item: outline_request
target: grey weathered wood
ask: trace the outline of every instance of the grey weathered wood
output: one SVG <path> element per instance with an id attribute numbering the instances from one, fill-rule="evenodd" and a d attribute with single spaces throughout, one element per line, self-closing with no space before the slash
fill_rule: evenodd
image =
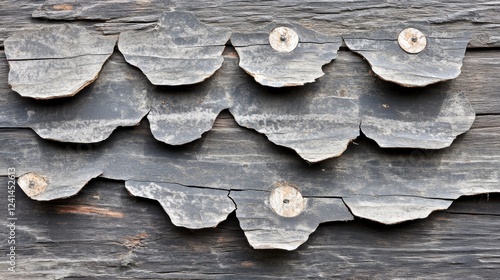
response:
<path id="1" fill-rule="evenodd" d="M 340 155 L 350 141 L 358 135 L 359 111 L 361 110 L 362 130 L 369 137 L 375 140 L 383 147 L 441 148 L 449 146 L 457 135 L 467 131 L 474 119 L 474 113 L 463 94 L 455 94 L 455 90 L 473 90 L 472 101 L 481 101 L 480 87 L 496 89 L 494 80 L 476 81 L 477 76 L 471 73 L 476 69 L 486 72 L 483 67 L 496 71 L 498 64 L 487 62 L 485 52 L 484 57 L 473 55 L 482 62 L 466 73 L 467 80 L 432 86 L 425 93 L 377 82 L 376 78 L 370 76 L 362 62 L 346 52 L 334 66 L 325 68 L 328 75 L 313 85 L 298 88 L 290 92 L 257 87 L 238 70 L 233 56 L 229 52 L 224 68 L 214 77 L 205 83 L 190 87 L 153 87 L 146 82 L 135 69 L 125 66 L 119 54 L 113 57 L 114 63 L 107 64 L 100 80 L 90 87 L 88 96 L 55 104 L 47 103 L 34 103 L 8 94 L 3 96 L 7 112 L 0 123 L 4 127 L 32 127 L 41 137 L 68 142 L 97 142 L 107 138 L 116 126 L 134 125 L 149 111 L 148 119 L 153 133 L 158 140 L 175 145 L 191 142 L 210 129 L 216 117 L 223 109 L 230 108 L 239 124 L 266 134 L 270 140 L 277 144 L 292 148 L 308 161 L 315 162 Z M 105 115 L 95 114 L 96 106 L 106 111 Z M 118 96 L 109 94 L 110 87 L 122 94 Z M 109 104 L 117 108 L 109 112 Z M 134 102 L 128 102 L 127 98 L 133 98 Z"/>
<path id="2" fill-rule="evenodd" d="M 251 1 L 247 0 L 236 2 L 231 0 L 205 1 L 186 1 L 174 0 L 167 2 L 161 0 L 141 1 L 132 0 L 120 1 L 108 1 L 48 0 L 38 7 L 33 13 L 33 17 L 66 20 L 106 20 L 115 19 L 114 22 L 98 23 L 98 27 L 109 33 L 115 33 L 125 30 L 127 21 L 130 29 L 141 28 L 145 22 L 155 22 L 162 11 L 173 10 L 191 12 L 201 21 L 208 24 L 232 28 L 236 32 L 248 32 L 274 20 L 287 20 L 299 23 L 320 32 L 336 36 L 357 32 L 374 30 L 384 26 L 398 25 L 406 22 L 419 21 L 429 22 L 433 27 L 441 27 L 450 32 L 459 32 L 468 31 L 474 34 L 470 47 L 500 47 L 500 30 L 498 24 L 499 5 L 489 0 L 450 2 L 427 0 L 416 3 L 410 3 L 403 1 L 364 0 L 354 1 L 314 1 L 316 2 L 295 0 L 279 1 Z"/>
<path id="3" fill-rule="evenodd" d="M 104 66 L 99 79 L 87 87 L 79 94 L 71 98 L 54 100 L 40 101 L 24 98 L 12 91 L 7 83 L 8 67 L 2 52 L 0 55 L 0 89 L 2 93 L 0 97 L 0 107 L 3 113 L 0 114 L 0 127 L 30 127 L 42 138 L 65 142 L 84 143 L 92 143 L 104 140 L 119 126 L 130 126 L 138 124 L 143 117 L 148 113 L 150 109 L 146 90 L 148 85 L 146 80 L 134 79 L 137 75 L 141 75 L 139 71 L 130 67 L 123 62 L 123 58 L 119 55 L 114 55 Z"/>
<path id="4" fill-rule="evenodd" d="M 382 150 L 373 143 L 362 138 L 339 159 L 325 161 L 317 165 L 309 166 L 293 155 L 270 144 L 260 135 L 235 127 L 231 118 L 221 118 L 203 140 L 187 144 L 182 148 L 167 146 L 155 140 L 146 125 L 118 130 L 107 141 L 81 149 L 63 144 L 46 142 L 38 138 L 29 130 L 0 130 L 1 143 L 9 143 L 0 150 L 5 157 L 0 158 L 0 176 L 4 176 L 8 167 L 16 167 L 19 175 L 34 171 L 48 179 L 49 185 L 44 192 L 34 199 L 46 200 L 73 195 L 81 188 L 81 183 L 68 182 L 68 178 L 80 178 L 88 180 L 100 173 L 103 178 L 159 184 L 165 183 L 227 190 L 236 203 L 238 215 L 247 220 L 249 226 L 244 228 L 257 248 L 264 242 L 258 235 L 252 235 L 251 221 L 258 218 L 251 209 L 267 209 L 269 193 L 277 183 L 285 181 L 299 188 L 303 197 L 308 199 L 323 198 L 322 210 L 308 206 L 297 218 L 300 222 L 288 223 L 284 229 L 281 223 L 261 224 L 262 229 L 274 234 L 281 232 L 288 237 L 295 236 L 293 232 L 304 230 L 302 235 L 292 242 L 287 238 L 285 244 L 277 239 L 268 239 L 263 247 L 290 248 L 304 241 L 314 227 L 303 228 L 302 218 L 319 212 L 327 218 L 315 222 L 334 220 L 347 210 L 321 211 L 339 204 L 340 198 L 347 197 L 346 201 L 353 214 L 383 223 L 392 223 L 422 217 L 434 210 L 443 209 L 443 203 L 428 204 L 424 209 L 388 200 L 387 204 L 393 208 L 384 215 L 380 215 L 380 198 L 385 196 L 443 200 L 452 200 L 464 195 L 495 192 L 499 191 L 500 182 L 498 145 L 500 131 L 493 116 L 478 117 L 477 129 L 472 129 L 448 149 L 431 151 L 412 150 L 395 152 Z M 238 196 L 250 191 L 256 191 L 252 199 L 238 200 Z M 274 221 L 279 216 L 269 209 L 264 218 Z M 366 205 L 374 205 L 374 211 L 366 211 Z"/>
<path id="5" fill-rule="evenodd" d="M 239 124 L 265 134 L 273 143 L 294 149 L 300 156 L 310 162 L 316 162 L 340 155 L 346 148 L 349 142 L 359 134 L 359 122 L 364 133 L 384 147 L 442 148 L 450 145 L 455 137 L 468 129 L 474 119 L 474 113 L 464 95 L 455 92 L 470 91 L 472 101 L 483 105 L 478 107 L 481 112 L 496 112 L 491 103 L 483 101 L 482 89 L 491 89 L 493 95 L 498 87 L 488 75 L 482 78 L 472 74 L 476 69 L 483 73 L 500 70 L 500 64 L 487 60 L 487 53 L 473 56 L 477 62 L 464 75 L 465 82 L 460 80 L 431 86 L 424 92 L 403 88 L 387 83 L 381 83 L 377 78 L 370 75 L 368 68 L 361 59 L 347 52 L 342 52 L 338 61 L 324 68 L 327 75 L 314 84 L 288 90 L 273 89 L 259 86 L 247 75 L 238 68 L 234 52 L 227 51 L 223 68 L 203 84 L 181 87 L 156 87 L 149 84 L 139 71 L 124 64 L 122 56 L 116 54 L 105 66 L 100 79 L 79 96 L 56 103 L 38 103 L 16 97 L 12 92 L 1 96 L 4 101 L 0 106 L 6 113 L 0 116 L 0 127 L 32 127 L 41 137 L 60 141 L 90 143 L 105 140 L 117 126 L 128 126 L 136 124 L 147 112 L 151 129 L 156 139 L 172 145 L 184 144 L 200 138 L 202 134 L 210 129 L 216 117 L 223 110 L 229 107 Z M 0 66 L 0 75 L 6 76 L 6 66 Z M 115 96 L 109 89 L 121 94 Z M 3 86 L 7 92 L 9 86 Z"/>
<path id="6" fill-rule="evenodd" d="M 353 51 L 363 56 L 371 66 L 374 73 L 384 80 L 396 83 L 406 87 L 422 87 L 439 82 L 457 78 L 461 71 L 462 63 L 467 45 L 470 40 L 470 36 L 462 33 L 440 32 L 434 30 L 425 25 L 407 23 L 395 27 L 380 29 L 362 33 L 343 36 L 346 45 Z M 402 30 L 408 27 L 415 28 L 422 32 L 427 40 L 425 48 L 420 53 L 407 53 L 398 43 L 398 36 Z"/>
<path id="7" fill-rule="evenodd" d="M 361 130 L 368 137 L 376 141 L 383 148 L 406 148 L 439 149 L 449 147 L 457 136 L 469 130 L 475 119 L 475 114 L 465 94 L 452 92 L 437 92 L 431 89 L 427 90 L 419 89 L 402 93 L 396 87 L 392 90 L 382 91 L 374 91 L 360 97 L 362 112 Z"/>
<path id="8" fill-rule="evenodd" d="M 41 203 L 32 200 L 21 193 L 16 193 L 17 210 L 16 247 L 18 255 L 16 274 L 10 273 L 5 269 L 0 270 L 0 279 L 51 279 L 58 278 L 111 279 L 115 278 L 130 279 L 150 278 L 159 279 L 184 278 L 209 279 L 219 278 L 258 279 L 306 278 L 377 279 L 411 278 L 460 279 L 466 275 L 472 278 L 493 279 L 497 277 L 500 245 L 499 194 L 477 196 L 456 200 L 448 210 L 435 213 L 426 219 L 393 226 L 386 226 L 359 219 L 352 221 L 321 224 L 304 245 L 292 252 L 273 250 L 253 250 L 246 240 L 238 221 L 233 214 L 216 228 L 195 231 L 176 227 L 171 222 L 160 205 L 149 200 L 131 197 L 120 182 L 99 179 L 92 181 L 77 197 Z M 8 226 L 0 228 L 0 234 L 8 236 Z M 8 211 L 0 211 L 0 219 L 6 220 Z M 6 252 L 0 256 L 0 261 L 7 263 Z M 6 177 L 0 177 L 0 185 L 6 186 Z"/>
<path id="9" fill-rule="evenodd" d="M 202 24 L 191 14 L 183 12 L 165 12 L 160 17 L 157 25 L 153 30 L 124 32 L 120 34 L 118 46 L 120 50 L 124 55 L 127 62 L 141 69 L 151 82 L 156 85 L 166 85 L 170 86 L 177 85 L 193 84 L 201 82 L 212 75 L 218 69 L 222 66 L 223 60 L 222 53 L 231 35 L 230 28 L 212 27 Z"/>
<path id="10" fill-rule="evenodd" d="M 250 83 L 243 84 L 236 89 L 233 95 L 233 104 L 229 110 L 241 126 L 250 128 L 266 135 L 269 140 L 275 144 L 291 148 L 297 152 L 300 156 L 309 162 L 318 162 L 330 158 L 339 156 L 346 150 L 349 143 L 359 135 L 360 113 L 359 101 L 355 98 L 349 97 L 343 97 L 341 92 L 331 91 L 329 76 L 316 83 L 292 90 L 284 89 L 280 90 L 257 86 Z"/>
<path id="11" fill-rule="evenodd" d="M 104 36 L 89 34 L 85 28 L 66 24 L 66 25 L 46 27 L 32 30 L 21 30 L 5 40 L 5 54 L 10 67 L 9 78 L 9 83 L 14 91 L 18 92 L 21 96 L 39 99 L 48 99 L 73 96 L 96 79 L 104 63 L 113 52 L 117 37 Z"/>
<path id="12" fill-rule="evenodd" d="M 248 191 L 234 191 L 230 193 L 230 197 L 234 200 L 237 206 L 236 215 L 248 241 L 253 248 L 258 249 L 274 249 L 295 250 L 308 239 L 310 234 L 314 232 L 320 223 L 331 221 L 348 221 L 354 219 L 340 198 L 305 198 L 306 204 L 304 211 L 296 217 L 282 217 L 273 212 L 269 204 L 269 192 L 255 191 L 250 190 Z"/>
<path id="13" fill-rule="evenodd" d="M 238 53 L 240 60 L 239 65 L 259 83 L 266 86 L 279 87 L 299 86 L 313 82 L 324 74 L 321 67 L 335 59 L 337 55 L 337 51 L 342 42 L 340 38 L 325 35 L 306 28 L 296 23 L 284 22 L 274 22 L 264 27 L 247 33 L 234 33 L 231 38 L 231 42 Z M 290 51 L 279 51 L 273 48 L 270 42 L 270 35 L 274 29 L 282 27 L 288 28 L 298 35 L 298 46 Z M 285 37 L 282 39 L 289 40 L 293 39 Z"/>
<path id="14" fill-rule="evenodd" d="M 237 72 L 237 62 L 233 59 L 224 62 L 221 69 L 217 71 L 214 75 L 202 83 L 188 86 L 168 87 L 148 87 L 148 97 L 150 105 L 150 111 L 147 117 L 149 121 L 151 131 L 156 139 L 171 145 L 179 145 L 191 142 L 201 137 L 203 133 L 210 130 L 215 120 L 221 111 L 230 107 L 230 102 L 231 91 L 242 81 L 241 77 L 243 73 Z"/>
<path id="15" fill-rule="evenodd" d="M 215 227 L 221 222 L 225 220 L 229 214 L 235 210 L 235 205 L 229 196 L 229 191 L 225 190 L 207 189 L 183 186 L 176 184 L 163 183 L 128 181 L 125 184 L 126 189 L 134 196 L 147 198 L 157 200 L 162 206 L 174 225 L 193 229 L 197 229 Z"/>
<path id="16" fill-rule="evenodd" d="M 342 197 L 343 200 L 355 216 L 381 222 L 385 224 L 395 224 L 410 220 L 421 219 L 428 217 L 433 212 L 437 210 L 445 210 L 452 204 L 453 200 L 433 199 L 416 197 L 396 196 L 376 196 L 364 197 L 361 195 L 351 197 Z"/>

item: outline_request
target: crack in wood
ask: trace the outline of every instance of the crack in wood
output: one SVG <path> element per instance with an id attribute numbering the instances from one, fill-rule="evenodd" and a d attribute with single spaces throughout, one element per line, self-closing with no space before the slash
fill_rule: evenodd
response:
<path id="1" fill-rule="evenodd" d="M 474 129 L 450 148 L 415 157 L 412 152 L 395 152 L 380 150 L 374 143 L 362 138 L 357 140 L 358 145 L 348 150 L 344 156 L 335 160 L 327 160 L 318 165 L 308 166 L 289 153 L 284 153 L 269 143 L 259 135 L 237 127 L 231 118 L 221 118 L 217 121 L 230 123 L 216 125 L 203 141 L 194 142 L 181 147 L 168 146 L 158 142 L 152 137 L 146 124 L 133 128 L 121 128 L 107 141 L 78 153 L 68 152 L 66 144 L 46 142 L 38 138 L 29 130 L 0 130 L 0 141 L 10 144 L 0 151 L 8 157 L 0 157 L 0 176 L 9 167 L 15 166 L 19 175 L 32 171 L 46 177 L 50 183 L 45 192 L 35 199 L 47 200 L 76 194 L 82 185 L 76 181 L 80 177 L 85 183 L 95 172 L 105 178 L 128 181 L 128 185 L 138 182 L 135 186 L 139 189 L 145 187 L 156 191 L 132 194 L 159 200 L 167 199 L 165 210 L 184 227 L 214 226 L 237 206 L 236 213 L 251 245 L 256 248 L 278 248 L 291 250 L 303 243 L 319 224 L 327 221 L 348 220 L 349 211 L 344 204 L 343 200 L 355 216 L 389 224 L 425 217 L 432 211 L 443 209 L 459 196 L 499 191 L 500 179 L 498 155 L 494 154 L 490 148 L 480 144 L 485 142 L 495 145 L 500 138 L 497 133 L 480 129 L 485 122 L 489 123 L 489 117 L 480 117 L 478 125 L 479 129 Z M 286 182 L 299 187 L 307 205 L 299 215 L 289 218 L 279 216 L 270 208 L 269 197 L 277 182 Z M 200 213 L 197 207 L 212 207 L 207 212 L 212 218 L 199 217 L 186 219 L 182 218 Z M 177 201 L 175 195 L 180 189 L 193 197 Z M 219 199 L 227 205 L 227 211 L 219 212 Z M 207 199 L 216 194 L 217 199 Z M 16 153 L 11 155 L 5 151 Z"/>
<path id="2" fill-rule="evenodd" d="M 202 82 L 209 77 L 222 66 L 223 60 L 222 53 L 231 35 L 230 28 L 210 27 L 200 23 L 192 14 L 183 12 L 164 12 L 160 17 L 157 25 L 154 29 L 145 31 L 129 31 L 121 33 L 118 44 L 119 50 L 124 56 L 127 62 L 141 69 L 153 85 L 173 86 L 191 84 Z"/>
<path id="3" fill-rule="evenodd" d="M 103 64 L 113 52 L 116 41 L 115 37 L 106 37 L 99 35 L 92 35 L 83 27 L 66 24 L 61 26 L 44 27 L 34 30 L 20 30 L 5 40 L 5 54 L 10 67 L 8 78 L 9 83 L 14 91 L 18 92 L 21 96 L 39 99 L 49 99 L 73 96 L 90 84 L 97 78 Z"/>
<path id="4" fill-rule="evenodd" d="M 433 30 L 428 25 L 416 24 L 404 24 L 414 29 L 418 29 L 423 38 L 427 38 L 424 48 L 420 48 L 418 53 L 409 53 L 403 49 L 401 39 L 398 44 L 398 37 L 404 28 L 400 27 L 389 27 L 358 34 L 344 35 L 343 38 L 347 46 L 353 51 L 363 56 L 369 63 L 374 73 L 378 75 L 381 79 L 401 85 L 405 87 L 421 87 L 440 82 L 455 79 L 461 72 L 462 63 L 467 45 L 470 40 L 470 35 L 461 33 L 455 34 L 448 32 L 438 32 Z M 407 43 L 408 48 L 412 42 Z"/>

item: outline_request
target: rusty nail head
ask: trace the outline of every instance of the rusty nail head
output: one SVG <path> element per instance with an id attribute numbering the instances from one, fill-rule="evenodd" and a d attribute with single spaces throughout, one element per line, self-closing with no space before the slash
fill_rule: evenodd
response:
<path id="1" fill-rule="evenodd" d="M 400 32 L 398 38 L 398 42 L 401 48 L 408 53 L 413 54 L 419 53 L 424 50 L 427 44 L 427 40 L 424 34 L 420 30 L 413 28 L 406 28 Z"/>
<path id="2" fill-rule="evenodd" d="M 280 216 L 285 217 L 295 217 L 299 215 L 304 209 L 306 204 L 304 199 L 301 194 L 299 189 L 291 184 L 279 182 L 276 186 L 272 191 L 270 195 L 269 200 L 270 206 L 273 211 Z"/>
<path id="3" fill-rule="evenodd" d="M 272 30 L 269 36 L 269 40 L 271 47 L 275 50 L 279 52 L 291 52 L 297 47 L 299 40 L 298 34 L 292 29 L 287 27 L 278 27 Z"/>

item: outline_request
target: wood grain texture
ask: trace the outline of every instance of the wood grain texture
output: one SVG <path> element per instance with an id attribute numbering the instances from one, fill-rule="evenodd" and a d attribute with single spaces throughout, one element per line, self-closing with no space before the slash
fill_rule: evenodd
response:
<path id="1" fill-rule="evenodd" d="M 445 210 L 452 204 L 452 200 L 432 199 L 416 197 L 396 196 L 378 196 L 365 198 L 360 195 L 353 197 L 343 197 L 342 199 L 356 217 L 364 218 L 384 223 L 385 224 L 395 224 L 410 220 L 421 219 L 428 217 L 433 212 L 437 210 Z"/>
<path id="2" fill-rule="evenodd" d="M 247 33 L 234 33 L 231 38 L 231 42 L 238 53 L 240 60 L 239 65 L 259 83 L 266 86 L 277 87 L 281 87 L 300 86 L 314 81 L 324 75 L 321 67 L 335 59 L 337 55 L 337 51 L 342 42 L 341 38 L 324 35 L 304 27 L 298 24 L 287 22 L 274 22 L 264 27 Z M 276 29 L 285 27 L 298 36 L 298 45 L 288 51 L 280 51 L 274 48 L 270 36 Z M 287 40 L 294 40 L 283 33 L 283 44 L 287 44 Z"/>
<path id="3" fill-rule="evenodd" d="M 172 145 L 182 145 L 193 141 L 202 137 L 202 134 L 208 131 L 212 128 L 214 122 L 221 111 L 231 106 L 231 93 L 236 86 L 242 82 L 243 74 L 237 68 L 237 63 L 235 59 L 225 60 L 221 68 L 211 77 L 202 83 L 187 86 L 165 87 L 147 87 L 148 97 L 150 105 L 150 111 L 147 117 L 150 124 L 151 131 L 156 139 L 165 143 Z M 142 79 L 139 75 L 136 79 Z"/>
<path id="4" fill-rule="evenodd" d="M 397 25 L 415 21 L 429 22 L 433 27 L 441 27 L 450 32 L 468 31 L 474 34 L 469 47 L 500 47 L 500 28 L 498 18 L 500 8 L 497 3 L 486 0 L 445 2 L 436 0 L 427 0 L 416 3 L 404 1 L 360 0 L 347 2 L 342 0 L 332 1 L 328 0 L 316 1 L 283 0 L 277 1 L 241 1 L 221 0 L 208 2 L 203 0 L 189 1 L 170 0 L 166 2 L 161 0 L 141 1 L 132 0 L 104 2 L 96 0 L 83 2 L 76 0 L 47 0 L 33 12 L 33 17 L 66 20 L 107 20 L 107 23 L 98 23 L 97 27 L 108 33 L 114 33 L 129 29 L 144 28 L 146 24 L 155 22 L 162 11 L 171 10 L 191 12 L 201 21 L 208 24 L 232 28 L 236 32 L 248 32 L 274 20 L 286 20 L 299 23 L 320 32 L 335 36 L 357 32 L 374 30 L 386 26 Z"/>
<path id="5" fill-rule="evenodd" d="M 239 125 L 255 130 L 266 135 L 269 140 L 278 145 L 288 147 L 294 150 L 305 160 L 312 163 L 339 156 L 347 149 L 348 144 L 358 136 L 360 132 L 359 127 L 361 118 L 359 100 L 351 97 L 343 97 L 339 87 L 335 92 L 330 85 L 336 81 L 329 76 L 316 83 L 292 90 L 286 89 L 273 89 L 249 83 L 239 85 L 234 92 L 233 102 L 230 111 Z"/>
<path id="6" fill-rule="evenodd" d="M 439 82 L 454 79 L 460 74 L 465 51 L 471 36 L 462 33 L 438 32 L 425 25 L 417 24 L 410 24 L 404 27 L 416 28 L 424 34 L 427 41 L 425 48 L 420 53 L 409 53 L 404 50 L 398 42 L 398 36 L 403 30 L 402 26 L 369 31 L 368 32 L 343 36 L 346 45 L 353 51 L 363 56 L 371 66 L 374 73 L 384 80 L 396 83 L 406 87 L 422 87 Z"/>
<path id="7" fill-rule="evenodd" d="M 138 124 L 143 117 L 148 113 L 150 109 L 146 89 L 148 81 L 134 78 L 142 74 L 125 64 L 121 55 L 114 55 L 104 66 L 99 79 L 87 87 L 79 94 L 71 98 L 41 101 L 24 98 L 12 91 L 7 83 L 7 76 L 8 70 L 4 55 L 0 52 L 0 89 L 2 93 L 0 97 L 0 107 L 2 111 L 0 115 L 0 127 L 30 127 L 42 138 L 64 142 L 81 143 L 93 143 L 103 141 L 119 126 L 130 126 Z"/>
<path id="8" fill-rule="evenodd" d="M 295 250 L 308 239 L 310 234 L 314 232 L 320 223 L 332 221 L 348 221 L 354 219 L 340 198 L 305 198 L 306 207 L 301 214 L 295 217 L 283 217 L 273 212 L 269 204 L 269 192 L 255 191 L 249 190 L 247 191 L 234 191 L 230 193 L 230 197 L 234 200 L 237 206 L 236 215 L 248 241 L 251 246 L 256 249 L 272 249 Z"/>
<path id="9" fill-rule="evenodd" d="M 174 225 L 193 229 L 197 229 L 215 227 L 221 222 L 225 220 L 229 214 L 235 210 L 235 205 L 229 196 L 229 191 L 225 190 L 208 189 L 182 186 L 177 184 L 129 181 L 125 183 L 126 189 L 134 196 L 157 200 L 162 206 Z"/>
<path id="10" fill-rule="evenodd" d="M 415 90 L 402 93 L 395 87 L 392 91 L 375 91 L 360 97 L 362 111 L 361 131 L 369 138 L 374 139 L 382 148 L 407 148 L 440 149 L 449 147 L 457 136 L 469 130 L 475 119 L 475 113 L 470 104 L 468 99 L 464 93 L 449 92 L 443 93 L 430 90 Z"/>
<path id="11" fill-rule="evenodd" d="M 292 249 L 300 245 L 320 222 L 344 220 L 346 208 L 339 208 L 338 202 L 345 197 L 352 214 L 383 223 L 393 223 L 424 217 L 434 210 L 443 209 L 449 201 L 464 195 L 498 192 L 500 184 L 500 156 L 497 149 L 500 131 L 495 117 L 487 116 L 479 117 L 475 127 L 457 141 L 451 148 L 433 151 L 417 150 L 397 151 L 379 149 L 375 143 L 363 138 L 356 139 L 357 145 L 351 146 L 342 157 L 310 166 L 285 150 L 278 149 L 260 135 L 237 127 L 230 116 L 226 115 L 217 120 L 215 127 L 201 140 L 179 147 L 164 145 L 152 137 L 146 124 L 133 128 L 122 128 L 112 135 L 109 140 L 76 151 L 64 144 L 42 141 L 29 130 L 0 130 L 3 143 L 9 143 L 0 150 L 6 157 L 0 159 L 0 177 L 10 167 L 15 167 L 19 175 L 35 171 L 48 179 L 49 187 L 34 199 L 46 200 L 75 194 L 83 186 L 80 182 L 70 181 L 66 178 L 89 180 L 97 175 L 91 172 L 101 173 L 103 178 L 159 184 L 164 183 L 220 190 L 229 190 L 229 197 L 235 201 L 238 216 L 251 243 L 257 248 L 273 248 Z M 289 220 L 273 212 L 269 206 L 269 194 L 281 181 L 298 187 L 304 199 L 321 201 L 317 207 L 308 206 L 297 216 Z M 306 218 L 313 223 L 303 229 L 303 218 L 311 216 L 324 217 L 318 220 Z M 427 202 L 424 207 L 413 207 L 410 203 L 420 199 Z M 372 205 L 373 211 L 366 211 L 367 205 Z M 406 198 L 408 203 L 395 203 Z M 391 207 L 383 209 L 383 202 Z M 262 236 L 276 236 L 265 240 Z M 29 147 L 36 152 L 31 152 L 23 147 Z M 257 208 L 268 210 L 255 212 Z"/>
<path id="12" fill-rule="evenodd" d="M 153 85 L 173 86 L 199 83 L 209 77 L 222 66 L 223 60 L 222 53 L 231 35 L 230 28 L 212 27 L 202 24 L 191 13 L 177 12 L 165 12 L 160 17 L 157 25 L 154 29 L 145 31 L 125 32 L 121 33 L 118 45 L 120 51 L 129 63 L 140 68 Z"/>
<path id="13" fill-rule="evenodd" d="M 104 63 L 113 52 L 117 37 L 90 35 L 85 28 L 67 24 L 60 26 L 44 27 L 39 29 L 29 30 L 21 30 L 5 40 L 5 53 L 10 69 L 8 81 L 14 91 L 18 92 L 21 96 L 39 99 L 49 99 L 73 96 L 96 79 Z"/>
<path id="14" fill-rule="evenodd" d="M 4 269 L 0 270 L 0 277 L 12 279 L 52 279 L 57 278 L 112 279 L 116 278 L 129 279 L 153 278 L 158 279 L 185 278 L 208 279 L 281 279 L 285 277 L 297 279 L 311 277 L 320 278 L 361 279 L 428 278 L 440 279 L 461 278 L 465 275 L 480 279 L 493 279 L 497 277 L 500 245 L 499 194 L 477 196 L 456 200 L 448 210 L 436 212 L 426 219 L 390 226 L 381 225 L 360 219 L 348 222 L 337 222 L 322 224 L 301 247 L 291 252 L 279 250 L 254 250 L 248 243 L 234 214 L 216 228 L 195 231 L 174 226 L 160 205 L 144 199 L 131 197 L 123 187 L 123 183 L 106 180 L 93 180 L 77 197 L 42 203 L 31 200 L 22 193 L 17 193 L 17 248 L 19 255 L 15 275 Z M 8 227 L 1 227 L 0 234 L 8 236 Z M 0 219 L 6 220 L 7 211 L 0 211 Z M 6 186 L 5 177 L 0 177 L 0 185 Z M 7 256 L 1 254 L 0 261 L 7 262 Z"/>
<path id="15" fill-rule="evenodd" d="M 467 102 L 468 97 L 477 113 L 496 113 L 500 105 L 495 98 L 499 91 L 494 78 L 486 73 L 500 71 L 500 64 L 488 57 L 496 52 L 470 52 L 469 66 L 465 66 L 463 78 L 431 86 L 424 93 L 383 82 L 369 73 L 369 68 L 359 57 L 348 52 L 342 52 L 336 62 L 325 67 L 326 76 L 315 83 L 289 91 L 259 86 L 238 67 L 234 51 L 228 50 L 222 69 L 204 83 L 180 87 L 157 87 L 150 84 L 138 70 L 125 64 L 122 56 L 116 53 L 104 67 L 100 79 L 84 90 L 82 94 L 66 100 L 35 102 L 16 96 L 5 82 L 0 85 L 7 94 L 2 95 L 0 106 L 4 113 L 0 115 L 0 127 L 31 127 L 43 138 L 67 142 L 93 143 L 106 139 L 116 127 L 135 125 L 147 113 L 151 129 L 156 139 L 172 145 L 185 144 L 199 138 L 212 127 L 214 120 L 222 110 L 229 108 L 239 124 L 265 134 L 276 144 L 291 148 L 309 162 L 316 162 L 340 155 L 346 148 L 347 144 L 359 134 L 360 119 L 364 133 L 386 147 L 414 147 L 441 148 L 451 144 L 455 137 L 467 130 L 473 120 L 473 112 Z M 7 77 L 7 66 L 0 57 L 0 75 Z M 388 128 L 399 134 L 383 135 Z M 466 96 L 458 92 L 467 92 Z"/>

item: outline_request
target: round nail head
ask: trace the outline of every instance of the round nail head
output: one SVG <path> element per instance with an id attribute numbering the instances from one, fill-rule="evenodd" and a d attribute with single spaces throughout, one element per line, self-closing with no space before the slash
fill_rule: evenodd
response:
<path id="1" fill-rule="evenodd" d="M 298 34 L 292 29 L 287 27 L 277 27 L 271 31 L 269 36 L 269 40 L 271 47 L 275 50 L 279 52 L 291 52 L 297 47 L 299 40 Z"/>
<path id="2" fill-rule="evenodd" d="M 419 53 L 425 49 L 427 42 L 425 35 L 419 30 L 414 28 L 407 28 L 400 32 L 398 38 L 398 42 L 401 48 L 408 53 L 413 54 Z"/>
<path id="3" fill-rule="evenodd" d="M 304 210 L 305 206 L 305 200 L 302 196 L 299 189 L 292 185 L 285 183 L 279 183 L 272 191 L 269 198 L 270 206 L 273 211 L 280 216 L 285 217 L 296 217 Z"/>

